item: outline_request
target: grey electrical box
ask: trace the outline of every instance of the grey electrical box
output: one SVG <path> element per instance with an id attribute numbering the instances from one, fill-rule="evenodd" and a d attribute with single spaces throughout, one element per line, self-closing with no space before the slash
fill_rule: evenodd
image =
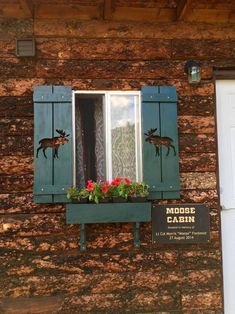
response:
<path id="1" fill-rule="evenodd" d="M 29 38 L 27 39 L 16 39 L 16 56 L 20 57 L 35 56 L 35 39 L 33 38 Z"/>

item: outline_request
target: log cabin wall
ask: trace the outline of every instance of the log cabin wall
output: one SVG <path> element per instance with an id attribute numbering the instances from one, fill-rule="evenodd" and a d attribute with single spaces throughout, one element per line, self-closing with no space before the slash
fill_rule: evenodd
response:
<path id="1" fill-rule="evenodd" d="M 235 27 L 230 25 L 179 22 L 175 23 L 146 23 L 117 21 L 38 19 L 16 19 L 6 18 L 0 20 L 0 135 L 0 185 L 0 252 L 1 269 L 0 290 L 0 313 L 178 313 L 222 313 L 222 279 L 219 210 L 216 175 L 215 89 L 213 79 L 213 68 L 225 68 L 233 65 L 235 56 Z M 147 223 L 141 226 L 141 249 L 133 249 L 132 224 L 89 225 L 87 235 L 88 250 L 81 253 L 78 248 L 79 227 L 65 224 L 65 205 L 35 204 L 32 198 L 33 174 L 33 113 L 32 94 L 34 85 L 72 85 L 73 89 L 102 90 L 137 90 L 144 85 L 175 85 L 179 96 L 178 119 L 180 146 L 181 203 L 204 203 L 210 207 L 211 227 L 211 240 L 210 244 L 178 245 L 151 244 L 151 225 Z M 36 57 L 19 58 L 15 56 L 15 38 L 32 37 L 36 38 Z M 202 67 L 202 83 L 193 86 L 188 84 L 184 69 L 185 62 L 191 59 L 200 60 Z"/>

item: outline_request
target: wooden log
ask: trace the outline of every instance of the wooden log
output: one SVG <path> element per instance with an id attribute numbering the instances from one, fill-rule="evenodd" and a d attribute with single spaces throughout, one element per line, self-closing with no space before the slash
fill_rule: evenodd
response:
<path id="1" fill-rule="evenodd" d="M 164 252 L 153 252 L 149 251 L 133 252 L 105 253 L 92 253 L 87 251 L 86 254 L 78 250 L 74 250 L 71 252 L 61 252 L 60 254 L 52 253 L 44 255 L 23 253 L 6 252 L 0 257 L 0 261 L 2 266 L 2 276 L 8 276 L 25 275 L 30 274 L 31 276 L 48 275 L 53 271 L 53 275 L 68 274 L 95 274 L 112 273 L 139 272 L 143 270 L 143 268 L 151 272 L 160 272 L 167 271 L 170 267 L 174 267 L 178 266 L 178 252 L 167 250 Z M 203 263 L 207 261 L 207 255 L 204 257 L 198 257 L 199 262 Z M 185 263 L 187 259 L 185 256 Z"/>
<path id="2" fill-rule="evenodd" d="M 98 309 L 99 313 L 110 311 L 110 308 L 118 313 L 124 313 L 127 307 L 133 313 L 146 310 L 150 312 L 157 311 L 165 311 L 169 308 L 176 311 L 180 309 L 180 301 L 179 294 L 177 293 L 169 295 L 149 292 L 148 291 L 138 292 L 140 291 L 132 292 L 127 293 L 126 291 L 125 295 L 118 295 L 113 293 L 107 294 L 99 294 L 79 296 L 72 296 L 70 300 L 67 297 L 67 302 L 64 303 L 63 310 L 70 309 L 65 314 L 78 310 L 80 313 L 93 312 Z M 123 298 L 125 299 L 123 304 Z M 85 312 L 82 312 L 84 308 Z"/>
<path id="3" fill-rule="evenodd" d="M 7 297 L 1 300 L 0 309 L 2 313 L 14 314 L 37 313 L 37 314 L 41 313 L 48 314 L 59 310 L 61 306 L 63 300 L 63 296 L 49 296 L 37 297 L 38 296 L 31 298 L 26 297 L 16 298 Z"/>
<path id="4" fill-rule="evenodd" d="M 78 226 L 68 225 L 65 224 L 65 215 L 60 213 L 51 213 L 49 214 L 26 214 L 16 215 L 18 214 L 10 215 L 0 215 L 0 233 L 3 237 L 5 235 L 7 236 L 14 235 L 25 237 L 25 236 L 29 237 L 33 237 L 51 235 L 61 233 L 63 232 L 64 235 L 72 234 L 76 234 L 78 231 Z"/>
<path id="5" fill-rule="evenodd" d="M 215 132 L 215 120 L 214 116 L 210 116 L 204 117 L 193 115 L 194 116 L 184 115 L 182 116 L 178 116 L 178 122 L 179 132 L 182 133 L 201 134 L 210 134 Z"/>
<path id="6" fill-rule="evenodd" d="M 54 275 L 63 273 L 64 274 L 102 274 L 104 270 L 108 273 L 133 272 L 139 272 L 143 270 L 143 267 L 150 272 L 160 272 L 167 271 L 171 267 L 177 267 L 179 261 L 181 270 L 194 270 L 198 271 L 208 269 L 220 269 L 221 251 L 216 249 L 201 251 L 181 251 L 179 260 L 177 252 L 172 251 L 158 252 L 135 252 L 105 253 L 95 254 L 90 252 L 84 253 L 77 251 L 60 254 L 51 253 L 50 255 L 37 255 L 23 253 L 19 254 L 12 252 L 5 252 L 0 258 L 3 271 L 3 275 L 7 274 L 12 276 L 29 274 L 32 275 L 44 275 L 49 274 L 53 270 Z"/>
<path id="7" fill-rule="evenodd" d="M 13 40 L 0 40 L 0 59 L 5 59 L 15 57 L 16 48 L 15 45 L 15 41 Z"/>
<path id="8" fill-rule="evenodd" d="M 33 157 L 31 156 L 3 156 L 1 159 L 0 167 L 0 171 L 1 175 L 8 175 L 33 174 Z"/>
<path id="9" fill-rule="evenodd" d="M 217 309 L 221 309 L 221 312 L 223 307 L 222 302 L 221 291 L 217 292 L 212 291 L 214 292 L 205 292 L 189 294 L 185 293 L 182 297 L 183 297 L 182 302 L 182 306 L 184 310 L 191 310 L 192 308 L 202 310 L 210 310 L 214 308 Z"/>
<path id="10" fill-rule="evenodd" d="M 89 79 L 72 79 L 72 80 L 53 78 L 45 80 L 46 79 L 28 79 L 18 78 L 20 79 L 12 78 L 0 79 L 0 92 L 2 96 L 14 96 L 18 97 L 25 96 L 32 96 L 34 86 L 41 85 L 59 85 L 72 86 L 74 90 L 140 90 L 141 86 L 146 85 L 152 85 L 156 86 L 161 85 L 169 85 L 176 86 L 177 90 L 181 97 L 186 96 L 214 96 L 214 84 L 211 82 L 204 82 L 196 86 L 191 86 L 188 82 L 185 76 L 185 80 L 179 79 L 150 79 L 146 78 L 134 79 L 105 79 L 101 78 Z"/>
<path id="11" fill-rule="evenodd" d="M 23 118 L 29 117 L 33 117 L 33 101 L 32 97 L 12 97 L 8 96 L 10 97 L 0 97 L 0 117 L 12 118 L 13 117 L 25 117 Z"/>
<path id="12" fill-rule="evenodd" d="M 171 84 L 177 87 L 177 89 L 181 96 L 193 96 L 191 95 L 198 96 L 196 95 L 205 96 L 214 96 L 215 90 L 214 85 L 211 81 L 207 82 L 202 82 L 197 86 L 192 86 L 192 84 L 189 84 L 187 80 L 183 81 L 182 80 L 176 81 L 173 80 L 167 84 Z"/>
<path id="13" fill-rule="evenodd" d="M 35 311 L 31 313 L 43 313 L 47 314 L 51 313 L 51 310 L 65 314 L 77 313 L 82 314 L 90 313 L 96 311 L 100 313 L 105 313 L 109 312 L 111 307 L 113 312 L 120 313 L 124 313 L 128 307 L 133 313 L 138 310 L 160 311 L 164 310 L 164 313 L 169 314 L 165 311 L 169 307 L 178 310 L 180 307 L 179 295 L 169 295 L 147 292 L 137 292 L 133 291 L 132 293 L 114 293 L 94 294 L 87 292 L 82 295 L 73 293 L 73 294 L 62 295 L 56 298 L 47 297 L 44 302 L 45 303 L 48 299 L 49 307 L 47 312 L 45 305 L 42 297 L 34 297 L 30 299 L 31 301 L 27 304 L 28 297 L 24 298 L 22 297 L 14 304 L 14 298 L 4 298 L 2 304 L 2 309 L 7 311 L 10 314 L 25 314 L 22 310 L 25 305 L 25 310 Z M 19 311 L 16 309 L 19 308 Z"/>
<path id="14" fill-rule="evenodd" d="M 32 156 L 33 152 L 33 138 L 30 136 L 13 136 L 15 137 L 10 136 L 6 136 L 4 137 L 0 137 L 0 156 L 12 156 L 19 155 L 24 156 L 28 155 Z"/>
<path id="15" fill-rule="evenodd" d="M 15 276 L 4 278 L 4 283 L 0 284 L 1 290 L 0 295 L 1 299 L 7 296 L 14 297 L 30 297 L 48 295 L 53 295 L 55 290 L 58 294 L 70 294 L 75 293 L 82 296 L 84 290 L 90 290 L 92 294 L 117 293 L 123 293 L 123 291 L 127 291 L 132 292 L 136 291 L 143 292 L 151 292 L 158 295 L 165 294 L 174 294 L 173 292 L 182 280 L 180 272 L 154 272 L 147 272 L 143 271 L 138 273 L 117 273 L 95 274 L 63 274 L 62 271 L 60 275 L 46 274 L 42 276 L 32 276 L 31 274 Z M 208 271 L 208 275 L 212 273 L 213 271 Z M 206 282 L 206 277 L 202 279 Z M 2 288 L 4 284 L 5 289 Z M 188 292 L 192 291 L 190 288 Z M 21 289 L 18 288 L 20 285 Z"/>
<path id="16" fill-rule="evenodd" d="M 28 118 L 12 118 L 8 117 L 10 118 L 0 118 L 0 134 L 4 135 L 5 136 L 25 136 L 30 135 L 28 136 L 33 136 L 33 119 L 32 117 Z"/>
<path id="17" fill-rule="evenodd" d="M 211 59 L 216 60 L 220 59 L 224 60 L 229 59 L 234 59 L 235 55 L 235 41 L 231 40 L 199 40 L 174 39 L 172 42 L 172 59 L 185 59 L 183 60 L 191 59 L 202 59 L 209 60 Z"/>
<path id="18" fill-rule="evenodd" d="M 180 156 L 180 171 L 183 172 L 200 172 L 204 171 L 211 172 L 215 172 L 216 170 L 216 154 L 214 153 L 199 153 L 195 154 L 187 153 L 181 153 Z"/>
<path id="19" fill-rule="evenodd" d="M 0 194 L 0 214 L 23 214 L 28 213 L 32 214 L 39 213 L 53 213 L 55 212 L 60 213 L 64 213 L 65 209 L 65 208 L 64 204 L 38 204 L 34 203 L 32 193 L 22 192 L 17 192 L 19 193 Z"/>
<path id="20" fill-rule="evenodd" d="M 185 77 L 182 62 L 153 61 L 139 61 L 141 62 L 116 61 L 108 60 L 110 61 L 78 60 L 41 60 L 37 64 L 36 69 L 37 73 L 37 77 L 56 78 L 74 79 L 77 77 L 89 79 L 96 79 L 98 75 L 101 78 L 106 79 L 129 78 L 138 79 L 150 78 L 154 79 L 158 78 L 161 79 Z"/>
<path id="21" fill-rule="evenodd" d="M 216 189 L 202 190 L 194 189 L 196 190 L 185 190 L 181 191 L 181 201 L 184 203 L 202 203 L 211 208 L 215 208 L 218 212 L 219 206 L 218 197 L 218 193 Z"/>
<path id="22" fill-rule="evenodd" d="M 1 190 L 2 193 L 6 193 L 23 192 L 21 191 L 28 192 L 32 192 L 33 186 L 33 175 L 29 174 L 25 175 L 4 175 L 0 176 L 0 180 Z"/>
<path id="23" fill-rule="evenodd" d="M 182 293 L 190 293 L 204 291 L 219 291 L 221 287 L 221 272 L 217 269 L 207 269 L 198 271 L 196 270 L 187 270 L 179 272 L 175 271 L 168 273 L 162 273 L 154 274 L 150 272 L 141 272 L 134 275 L 132 281 L 132 285 L 136 290 L 140 289 L 143 291 L 147 288 L 148 283 L 150 291 L 155 291 L 154 287 L 160 288 L 161 293 L 165 293 L 170 292 L 174 285 L 175 289 L 178 289 L 180 284 Z"/>
<path id="24" fill-rule="evenodd" d="M 189 115 L 194 116 L 194 115 L 199 116 L 214 116 L 215 112 L 215 100 L 214 95 L 203 96 L 197 95 L 187 96 L 183 96 L 180 92 L 178 102 L 178 115 L 184 115 L 186 112 L 188 116 Z"/>
<path id="25" fill-rule="evenodd" d="M 182 283 L 182 294 L 189 294 L 194 292 L 195 293 L 203 291 L 211 291 L 215 292 L 215 291 L 219 292 L 221 288 L 222 284 L 222 277 L 220 269 L 216 268 L 218 269 L 209 269 L 197 271 L 198 270 L 187 270 L 183 271 L 181 285 Z"/>
<path id="26" fill-rule="evenodd" d="M 116 39 L 114 38 L 110 39 L 78 38 L 67 38 L 37 38 L 37 54 L 38 58 L 49 59 L 68 59 L 91 60 L 144 60 L 167 59 L 171 58 L 171 41 L 162 39 Z M 5 56 L 9 50 L 9 46 L 4 46 L 2 54 L 6 49 Z M 1 41 L 0 46 L 1 48 Z"/>
<path id="27" fill-rule="evenodd" d="M 214 172 L 191 172 L 193 173 L 188 172 L 186 173 L 181 173 L 180 176 L 181 189 L 188 189 L 186 190 L 195 189 L 200 189 L 204 190 L 206 189 L 210 189 L 214 190 L 216 187 L 216 176 Z"/>
<path id="28" fill-rule="evenodd" d="M 35 60 L 34 60 L 30 58 L 24 59 L 14 58 L 8 59 L 0 59 L 0 74 L 2 78 L 5 77 L 13 77 L 18 78 L 16 77 L 32 78 L 36 77 L 36 73 Z"/>
<path id="29" fill-rule="evenodd" d="M 61 37 L 93 38 L 95 33 L 97 38 L 132 38 L 134 39 L 139 38 L 146 39 L 150 38 L 165 39 L 171 39 L 175 38 L 182 39 L 220 39 L 224 40 L 229 39 L 235 39 L 234 28 L 229 25 L 219 25 L 203 23 L 187 23 L 183 22 L 167 23 L 141 23 L 119 22 L 110 22 L 108 23 L 100 21 L 84 21 L 82 24 L 80 21 L 59 19 L 55 20 L 37 19 L 34 22 L 34 33 L 36 37 L 57 37 L 59 28 Z"/>
<path id="30" fill-rule="evenodd" d="M 45 80 L 43 79 L 26 79 L 18 78 L 18 76 L 15 77 L 17 78 L 0 79 L 0 92 L 1 96 L 12 96 L 10 97 L 19 96 L 32 96 L 34 86 L 41 85 L 45 85 Z"/>
<path id="31" fill-rule="evenodd" d="M 38 213 L 55 213 L 53 212 L 60 213 L 58 212 L 64 213 L 64 205 L 60 204 L 37 204 L 33 202 L 33 195 L 30 193 L 20 192 L 22 193 L 0 194 L 1 205 L 0 206 L 0 214 L 12 214 L 16 213 L 22 214 L 29 213 L 33 214 Z"/>
<path id="32" fill-rule="evenodd" d="M 207 269 L 220 269 L 221 257 L 221 251 L 219 250 L 210 250 L 206 251 L 181 251 L 179 254 L 180 264 L 180 268 L 183 270 L 189 270 L 196 269 L 194 270 Z"/>
<path id="33" fill-rule="evenodd" d="M 16 38 L 20 38 L 24 37 L 27 38 L 32 37 L 33 33 L 34 33 L 33 28 L 33 20 L 31 19 L 23 19 L 17 18 L 19 19 L 4 18 L 0 18 L 0 37 L 2 40 L 6 40 L 10 39 L 13 40 Z"/>
<path id="34" fill-rule="evenodd" d="M 180 134 L 179 139 L 180 147 L 180 151 L 183 152 L 211 153 L 215 153 L 216 151 L 216 140 L 215 135 L 207 134 L 196 134 L 198 135 L 190 134 Z"/>
<path id="35" fill-rule="evenodd" d="M 60 234 L 51 236 L 29 237 L 20 237 L 5 236 L 0 238 L 0 247 L 2 254 L 14 251 L 18 254 L 23 251 L 30 253 L 34 252 L 48 254 L 58 252 L 58 253 L 65 252 L 70 252 L 75 249 L 79 251 L 79 229 L 77 235 L 66 235 Z M 122 232 L 116 235 L 114 227 L 108 227 L 106 224 L 99 227 L 103 229 L 93 229 L 97 232 L 92 232 L 92 228 L 96 228 L 96 225 L 89 225 L 88 227 L 87 249 L 94 253 L 106 253 L 129 252 L 133 250 L 133 233 L 132 224 L 129 224 L 129 232 Z M 186 251 L 201 250 L 220 249 L 221 245 L 220 238 L 220 230 L 212 230 L 210 233 L 211 239 L 210 243 L 191 244 L 165 244 L 151 243 L 151 224 L 144 224 L 141 228 L 141 250 L 145 251 L 150 250 L 157 251 L 176 250 L 177 247 Z M 128 226 L 128 224 L 121 224 L 122 227 L 126 225 Z"/>
<path id="36" fill-rule="evenodd" d="M 129 61 L 97 60 L 40 60 L 36 66 L 37 77 L 55 78 L 75 79 L 79 75 L 80 78 L 96 79 L 98 77 L 105 79 L 127 78 L 142 79 L 167 79 L 171 76 L 171 79 L 181 78 L 186 80 L 187 78 L 184 72 L 184 63 L 176 61 L 139 61 L 133 62 Z M 204 79 L 211 79 L 212 76 L 211 67 L 209 67 L 209 74 L 205 71 Z M 13 76 L 15 68 L 10 67 L 8 74 L 11 73 L 11 69 L 14 69 L 12 74 Z M 22 75 L 24 73 L 22 68 Z"/>

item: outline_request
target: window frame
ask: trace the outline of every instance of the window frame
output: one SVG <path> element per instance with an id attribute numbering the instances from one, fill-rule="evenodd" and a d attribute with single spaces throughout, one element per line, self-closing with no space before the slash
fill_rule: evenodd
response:
<path id="1" fill-rule="evenodd" d="M 133 90 L 134 91 L 106 90 L 72 90 L 72 122 L 73 144 L 72 142 L 73 150 L 73 157 L 72 155 L 73 163 L 73 185 L 76 186 L 76 151 L 76 140 L 75 133 L 76 135 L 75 124 L 75 110 L 76 94 L 95 94 L 104 96 L 104 107 L 105 129 L 105 140 L 111 143 L 110 138 L 111 130 L 110 126 L 108 116 L 110 109 L 110 100 L 112 95 L 116 95 L 125 96 L 129 95 L 133 96 L 138 97 L 139 102 L 138 111 L 135 111 L 135 122 L 137 118 L 140 126 L 136 128 L 136 122 L 135 125 L 135 135 L 136 141 L 135 145 L 136 163 L 136 181 L 142 182 L 143 178 L 143 160 L 142 155 L 143 151 L 142 140 L 141 132 L 142 128 L 141 91 Z M 105 156 L 106 174 L 107 180 L 111 180 L 112 170 L 112 162 L 110 157 L 111 155 L 111 145 L 105 145 Z M 110 161 L 106 162 L 109 157 Z"/>

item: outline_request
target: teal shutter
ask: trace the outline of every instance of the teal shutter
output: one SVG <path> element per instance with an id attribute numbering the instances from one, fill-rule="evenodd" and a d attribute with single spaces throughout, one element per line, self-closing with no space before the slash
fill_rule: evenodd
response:
<path id="1" fill-rule="evenodd" d="M 143 180 L 150 185 L 150 199 L 176 199 L 180 197 L 179 194 L 180 185 L 179 180 L 179 157 L 178 140 L 177 117 L 177 96 L 175 87 L 167 86 L 144 86 L 141 91 L 142 107 L 142 123 L 143 145 Z M 163 137 L 169 137 L 173 140 L 172 144 L 174 145 L 176 152 L 176 156 L 174 153 L 173 148 L 170 147 L 169 155 L 167 157 L 167 146 L 161 145 L 160 149 L 160 155 L 156 156 L 154 145 L 145 140 L 146 136 L 143 134 L 148 132 L 151 128 L 153 129 L 157 128 L 157 131 L 153 134 Z"/>
<path id="2" fill-rule="evenodd" d="M 73 166 L 72 162 L 73 158 L 72 147 L 73 147 L 72 132 L 72 92 L 71 87 L 65 86 L 37 86 L 34 90 L 34 175 L 34 201 L 39 203 L 67 202 L 66 194 L 67 188 L 73 185 Z M 44 157 L 42 149 L 38 152 L 38 158 L 36 158 L 37 148 L 40 146 L 39 141 L 44 138 L 52 138 L 60 135 L 56 132 L 56 129 L 63 130 L 69 135 L 68 138 L 69 142 L 63 145 L 60 145 L 58 152 L 58 158 L 53 158 L 53 152 L 52 148 L 47 148 L 46 153 L 47 159 Z"/>

